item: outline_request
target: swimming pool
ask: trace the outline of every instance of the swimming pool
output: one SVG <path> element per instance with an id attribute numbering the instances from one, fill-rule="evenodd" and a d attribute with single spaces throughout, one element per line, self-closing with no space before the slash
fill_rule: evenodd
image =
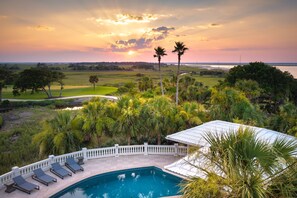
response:
<path id="1" fill-rule="evenodd" d="M 183 179 L 167 173 L 158 168 L 154 167 L 142 167 L 144 168 L 139 168 L 123 170 L 100 174 L 83 180 L 55 194 L 50 198 L 69 198 L 67 197 L 84 198 L 88 197 L 97 198 L 155 198 L 164 196 L 168 196 L 179 195 L 179 184 Z"/>

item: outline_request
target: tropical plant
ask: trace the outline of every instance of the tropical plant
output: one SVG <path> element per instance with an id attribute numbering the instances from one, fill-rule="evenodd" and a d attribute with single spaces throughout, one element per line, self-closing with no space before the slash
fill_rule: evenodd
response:
<path id="1" fill-rule="evenodd" d="M 201 116 L 203 119 L 205 116 L 205 108 L 200 104 L 196 102 L 185 102 L 181 105 L 179 114 L 185 121 L 185 127 L 188 128 L 196 126 L 202 124 Z"/>
<path id="2" fill-rule="evenodd" d="M 280 109 L 278 113 L 272 116 L 271 115 L 270 123 L 270 127 L 274 130 L 281 131 L 279 132 L 287 133 L 291 135 L 297 135 L 295 127 L 296 129 L 297 125 L 297 106 L 292 103 L 288 102 L 278 108 Z"/>
<path id="3" fill-rule="evenodd" d="M 230 133 L 212 134 L 213 133 L 206 134 L 205 138 L 210 146 L 208 150 L 199 148 L 193 151 L 193 158 L 189 162 L 201 175 L 205 175 L 205 182 L 200 178 L 193 178 L 183 184 L 184 197 L 237 197 L 251 198 L 256 197 L 296 197 L 296 184 L 297 180 L 296 173 L 296 161 L 295 157 L 297 149 L 297 140 L 275 139 L 272 143 L 258 139 L 255 132 L 248 128 L 241 128 L 237 131 L 231 131 Z M 289 174 L 294 175 L 290 180 L 286 180 Z M 286 186 L 282 185 L 285 181 Z M 203 164 L 198 162 L 202 160 Z"/>
<path id="4" fill-rule="evenodd" d="M 253 100 L 257 99 L 260 95 L 262 91 L 262 90 L 259 86 L 259 85 L 257 81 L 249 80 L 237 80 L 235 84 L 235 88 L 239 90 L 244 93 L 249 100 Z"/>
<path id="5" fill-rule="evenodd" d="M 221 90 L 216 89 L 212 89 L 212 92 L 210 100 L 211 107 L 210 108 L 210 114 L 212 119 L 216 119 L 229 121 L 240 120 L 245 124 L 256 125 L 260 126 L 263 125 L 263 116 L 261 112 L 249 101 L 243 93 L 233 88 L 227 87 Z"/>
<path id="6" fill-rule="evenodd" d="M 155 52 L 154 57 L 157 57 L 158 59 L 158 64 L 160 79 L 160 83 L 162 96 L 164 96 L 164 91 L 162 79 L 161 66 L 161 58 L 166 55 L 167 55 L 165 49 L 159 46 L 156 48 L 154 48 Z"/>
<path id="7" fill-rule="evenodd" d="M 166 97 L 162 96 L 158 97 L 148 100 L 145 104 L 141 109 L 140 116 L 141 121 L 142 119 L 143 126 L 142 124 L 143 130 L 143 131 L 147 131 L 148 136 L 151 137 L 156 137 L 157 135 L 157 144 L 160 145 L 162 140 L 162 136 L 174 131 L 174 122 L 175 108 L 170 99 Z"/>
<path id="8" fill-rule="evenodd" d="M 178 62 L 176 80 L 176 105 L 178 105 L 179 98 L 178 98 L 179 96 L 179 92 L 178 94 L 179 88 L 179 80 L 180 68 L 181 56 L 184 55 L 185 51 L 189 50 L 188 49 L 184 44 L 183 42 L 175 42 L 174 50 L 171 52 L 176 53 L 177 53 L 178 57 Z"/>
<path id="9" fill-rule="evenodd" d="M 62 111 L 57 114 L 57 116 L 51 120 L 46 121 L 43 126 L 43 131 L 35 135 L 33 139 L 33 143 L 37 144 L 39 146 L 39 150 L 41 155 L 48 154 L 62 154 L 71 152 L 76 151 L 80 149 L 80 144 L 82 140 L 82 135 L 79 130 L 74 129 L 75 122 L 74 121 L 75 116 L 69 111 Z"/>
<path id="10" fill-rule="evenodd" d="M 119 115 L 116 121 L 115 126 L 116 131 L 125 135 L 127 139 L 127 144 L 130 145 L 131 143 L 131 138 L 139 136 L 141 125 L 139 118 L 140 109 L 139 111 L 139 109 L 141 105 L 140 101 L 135 98 L 124 96 L 117 101 L 117 106 L 119 109 Z"/>
<path id="11" fill-rule="evenodd" d="M 151 78 L 147 77 L 142 77 L 138 84 L 138 87 L 140 91 L 146 91 L 150 89 L 152 90 L 153 88 L 153 80 Z"/>
<path id="12" fill-rule="evenodd" d="M 89 81 L 92 85 L 93 83 L 93 88 L 95 91 L 95 88 L 96 84 L 99 80 L 97 75 L 92 75 L 90 76 L 89 77 Z"/>
<path id="13" fill-rule="evenodd" d="M 83 106 L 83 108 L 79 117 L 82 121 L 82 129 L 84 136 L 84 141 L 91 143 L 95 146 L 98 146 L 100 143 L 100 139 L 103 135 L 111 130 L 114 124 L 114 119 L 113 119 L 105 114 L 106 109 L 109 105 L 107 100 L 94 100 Z"/>

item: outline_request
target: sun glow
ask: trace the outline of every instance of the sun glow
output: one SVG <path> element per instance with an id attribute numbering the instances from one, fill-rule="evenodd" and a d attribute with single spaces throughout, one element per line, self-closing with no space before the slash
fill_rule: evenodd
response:
<path id="1" fill-rule="evenodd" d="M 128 55 L 131 56 L 135 54 L 135 51 L 130 50 L 129 52 L 128 50 Z"/>

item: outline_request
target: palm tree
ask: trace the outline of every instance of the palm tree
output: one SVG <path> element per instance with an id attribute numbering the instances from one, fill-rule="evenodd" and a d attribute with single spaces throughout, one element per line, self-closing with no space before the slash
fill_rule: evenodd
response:
<path id="1" fill-rule="evenodd" d="M 75 116 L 72 115 L 70 111 L 63 111 L 59 112 L 55 118 L 44 123 L 42 132 L 34 136 L 33 143 L 37 144 L 40 150 L 40 154 L 62 154 L 71 152 L 76 151 L 80 149 L 80 145 L 82 138 L 82 136 L 79 130 L 76 130 L 74 126 L 76 125 L 75 121 Z"/>
<path id="2" fill-rule="evenodd" d="M 205 113 L 204 114 L 205 110 L 204 107 L 200 104 L 196 102 L 184 102 L 180 108 L 179 115 L 185 120 L 185 124 L 187 128 L 189 128 L 202 124 L 200 117 L 203 117 Z"/>
<path id="3" fill-rule="evenodd" d="M 204 137 L 210 146 L 208 150 L 195 149 L 193 156 L 195 160 L 190 162 L 198 171 L 206 176 L 205 180 L 198 178 L 193 178 L 189 181 L 183 184 L 184 197 L 211 197 L 210 194 L 214 197 L 246 197 L 250 198 L 255 197 L 296 197 L 296 188 L 297 176 L 296 167 L 297 161 L 295 157 L 297 146 L 297 141 L 293 140 L 277 139 L 272 142 L 264 141 L 258 139 L 255 133 L 248 128 L 243 129 L 241 127 L 238 131 L 225 134 L 209 134 Z M 291 180 L 284 180 L 284 178 L 288 178 L 288 174 L 294 174 Z M 285 181 L 287 186 L 282 186 Z"/>
<path id="4" fill-rule="evenodd" d="M 106 109 L 109 105 L 107 100 L 96 100 L 90 102 L 82 108 L 81 118 L 83 121 L 82 127 L 85 137 L 85 141 L 90 142 L 92 142 L 97 147 L 100 143 L 100 138 L 104 135 L 107 130 L 110 131 L 113 126 L 114 122 L 114 120 L 107 115 L 106 114 Z"/>
<path id="5" fill-rule="evenodd" d="M 178 57 L 178 65 L 177 72 L 176 89 L 176 105 L 178 105 L 178 94 L 179 96 L 178 91 L 179 81 L 180 65 L 181 57 L 188 49 L 184 44 L 183 42 L 175 42 L 175 44 L 174 48 L 176 48 L 171 52 L 176 53 L 177 53 Z"/>
<path id="6" fill-rule="evenodd" d="M 123 97 L 117 101 L 117 106 L 119 110 L 119 115 L 115 124 L 115 130 L 125 135 L 127 139 L 127 144 L 130 145 L 131 143 L 131 138 L 139 136 L 139 134 L 141 126 L 139 118 L 140 110 L 139 112 L 140 104 L 141 104 L 139 100 L 135 98 L 125 97 Z"/>
<path id="7" fill-rule="evenodd" d="M 95 88 L 96 84 L 99 80 L 97 75 L 92 75 L 90 76 L 89 77 L 89 81 L 92 85 L 93 83 L 93 88 L 95 91 Z"/>
<path id="8" fill-rule="evenodd" d="M 157 144 L 160 145 L 161 143 L 161 139 L 162 135 L 165 135 L 171 131 L 173 125 L 174 119 L 173 121 L 174 114 L 173 109 L 174 111 L 174 106 L 170 99 L 166 97 L 160 96 L 162 97 L 157 97 L 149 100 L 142 108 L 141 111 L 141 120 L 143 120 L 143 124 L 144 130 L 148 131 L 150 137 L 154 137 L 157 136 Z"/>
<path id="9" fill-rule="evenodd" d="M 154 57 L 157 57 L 158 59 L 159 72 L 160 78 L 160 84 L 161 88 L 162 96 L 164 96 L 164 92 L 162 80 L 161 67 L 161 57 L 165 56 L 166 54 L 167 56 L 165 49 L 159 46 L 156 48 L 154 48 L 155 52 Z"/>

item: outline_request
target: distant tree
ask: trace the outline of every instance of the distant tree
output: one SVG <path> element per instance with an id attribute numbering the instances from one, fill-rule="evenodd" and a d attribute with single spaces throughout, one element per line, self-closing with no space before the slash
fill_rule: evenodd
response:
<path id="1" fill-rule="evenodd" d="M 235 88 L 243 92 L 249 100 L 257 99 L 261 94 L 262 89 L 259 86 L 258 82 L 253 80 L 238 80 L 235 84 Z"/>
<path id="2" fill-rule="evenodd" d="M 161 58 L 166 55 L 167 55 L 165 49 L 159 46 L 156 48 L 154 48 L 155 52 L 154 57 L 157 57 L 158 59 L 159 74 L 160 76 L 160 84 L 161 88 L 162 96 L 164 96 L 164 92 L 162 79 L 161 66 Z"/>
<path id="3" fill-rule="evenodd" d="M 179 82 L 180 66 L 181 57 L 188 49 L 184 44 L 183 42 L 175 42 L 175 44 L 174 48 L 176 48 L 171 52 L 176 53 L 177 53 L 178 57 L 178 62 L 176 80 L 176 105 L 178 105 L 179 95 L 178 90 L 179 92 Z"/>
<path id="4" fill-rule="evenodd" d="M 7 85 L 5 84 L 9 84 L 13 82 L 13 75 L 11 71 L 5 68 L 0 67 L 0 103 L 2 100 L 2 89 Z"/>
<path id="5" fill-rule="evenodd" d="M 126 83 L 118 88 L 117 92 L 120 94 L 128 93 L 130 95 L 135 95 L 138 91 L 136 85 L 136 83 L 132 82 L 126 82 Z"/>
<path id="6" fill-rule="evenodd" d="M 276 68 L 261 62 L 254 62 L 247 65 L 233 67 L 229 72 L 226 77 L 225 82 L 229 85 L 234 86 L 238 80 L 252 80 L 258 82 L 259 86 L 263 91 L 261 95 L 264 101 L 271 101 L 272 111 L 276 111 L 278 106 L 282 104 L 286 99 L 289 99 L 297 104 L 297 80 L 293 78 L 291 74 L 287 72 L 283 72 Z"/>
<path id="7" fill-rule="evenodd" d="M 99 80 L 97 75 L 92 75 L 89 77 L 89 81 L 92 85 L 93 83 L 93 88 L 95 91 L 95 88 L 96 84 Z"/>
<path id="8" fill-rule="evenodd" d="M 63 81 L 66 77 L 64 73 L 60 72 L 54 72 L 55 77 L 54 77 L 56 82 L 59 83 L 60 87 L 60 92 L 59 97 L 63 96 L 62 95 L 62 92 L 64 88 L 64 81 Z"/>
<path id="9" fill-rule="evenodd" d="M 138 84 L 138 86 L 140 91 L 146 91 L 150 89 L 153 89 L 153 82 L 151 78 L 147 77 L 142 77 Z"/>
<path id="10" fill-rule="evenodd" d="M 56 71 L 52 71 L 47 68 L 41 68 L 43 67 L 39 68 L 36 68 L 26 69 L 19 73 L 19 74 L 14 84 L 13 91 L 14 95 L 18 95 L 23 92 L 24 92 L 28 89 L 31 90 L 31 94 L 33 94 L 41 90 L 45 92 L 49 99 L 50 98 L 52 97 L 51 88 L 52 83 L 57 82 L 62 82 L 62 79 L 66 77 L 63 73 Z"/>

